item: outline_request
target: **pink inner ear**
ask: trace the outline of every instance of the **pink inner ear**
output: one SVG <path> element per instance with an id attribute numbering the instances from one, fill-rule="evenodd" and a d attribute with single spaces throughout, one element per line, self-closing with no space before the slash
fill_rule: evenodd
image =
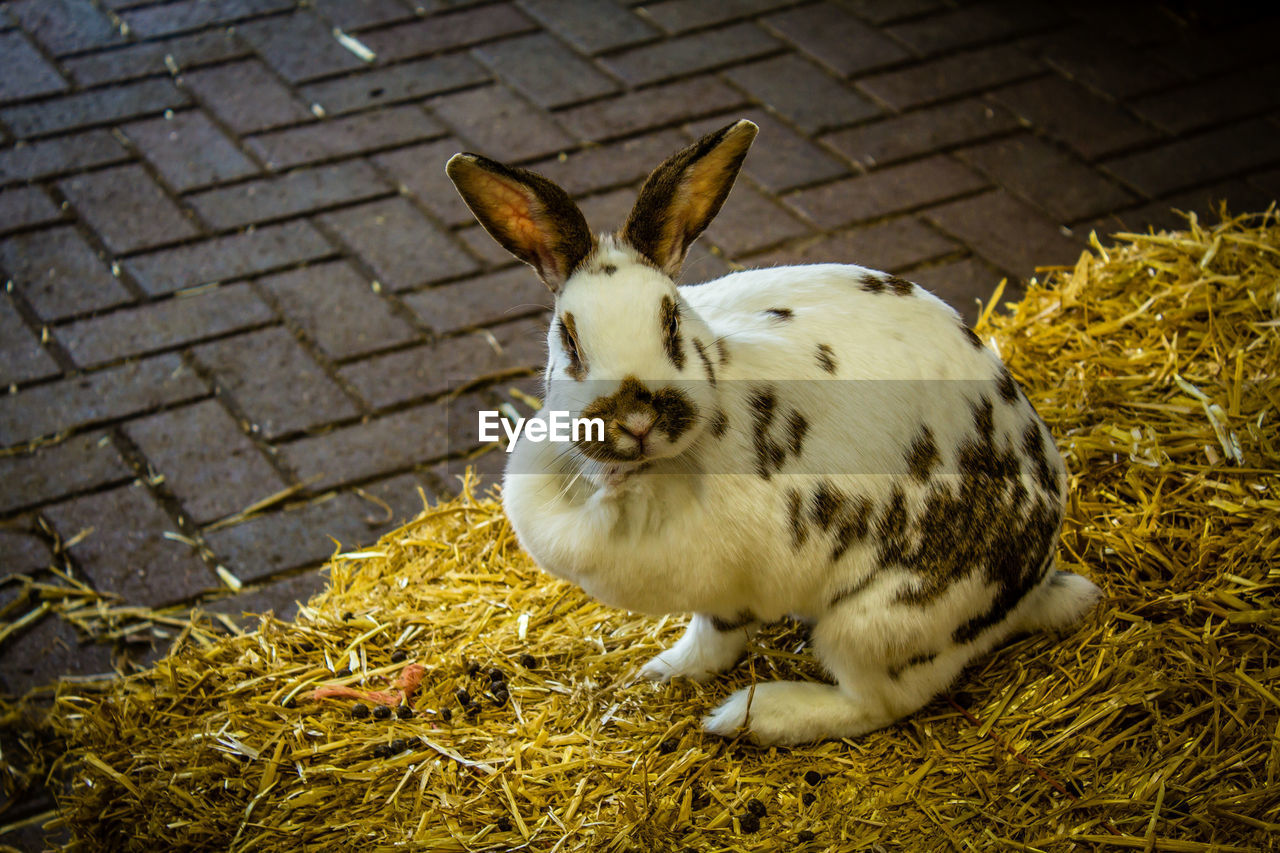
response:
<path id="1" fill-rule="evenodd" d="M 511 238 L 532 251 L 544 238 L 533 217 L 532 207 L 528 196 L 516 187 L 493 175 L 485 175 L 480 179 L 484 185 L 482 191 L 486 198 L 487 205 L 490 209 L 490 216 L 505 230 L 510 234 Z"/>

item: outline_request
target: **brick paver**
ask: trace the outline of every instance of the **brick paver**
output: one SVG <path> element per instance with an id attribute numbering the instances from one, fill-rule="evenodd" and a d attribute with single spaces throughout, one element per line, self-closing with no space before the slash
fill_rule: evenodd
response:
<path id="1" fill-rule="evenodd" d="M 100 589 L 134 604 L 197 604 L 226 613 L 271 607 L 286 614 L 319 583 L 312 571 L 335 547 L 363 545 L 430 499 L 453 490 L 465 456 L 477 451 L 474 410 L 506 398 L 512 385 L 536 394 L 551 294 L 477 226 L 442 171 L 450 154 L 467 149 L 540 170 L 567 188 L 597 228 L 621 223 L 647 170 L 679 146 L 740 116 L 757 121 L 762 132 L 721 215 L 690 253 L 683 280 L 704 281 L 742 265 L 844 261 L 888 269 L 934 290 L 970 318 L 1003 276 L 1014 299 L 1036 265 L 1073 262 L 1089 232 L 1177 225 L 1170 206 L 1196 209 L 1204 219 L 1221 198 L 1236 211 L 1264 208 L 1280 190 L 1280 76 L 1275 13 L 1185 20 L 1186 3 L 1058 4 L 945 0 L 514 0 L 467 4 L 412 0 L 14 0 L 0 9 L 0 391 L 0 560 L 38 572 L 52 558 L 53 537 L 80 537 L 61 559 Z M 111 655 L 50 616 L 0 649 L 0 686 L 13 692 L 66 673 L 105 670 Z M 288 498 L 232 525 L 215 522 L 287 487 Z M 223 564 L 249 585 L 232 597 L 212 569 Z M 475 459 L 490 481 L 500 475 L 504 453 Z M 334 36 L 340 26 L 372 53 L 358 56 Z M 482 377 L 460 400 L 447 392 Z"/>

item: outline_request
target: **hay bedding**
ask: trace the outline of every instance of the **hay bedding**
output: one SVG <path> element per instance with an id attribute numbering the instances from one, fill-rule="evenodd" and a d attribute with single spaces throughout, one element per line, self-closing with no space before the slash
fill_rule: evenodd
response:
<path id="1" fill-rule="evenodd" d="M 1109 598 L 1067 638 L 1025 637 L 970 668 L 952 692 L 900 724 L 856 740 L 768 750 L 701 734 L 698 719 L 730 691 L 755 679 L 821 677 L 795 624 L 769 628 L 740 667 L 709 685 L 628 683 L 638 665 L 678 636 L 681 620 L 639 618 L 598 605 L 574 588 L 541 574 L 518 548 L 497 504 L 472 493 L 425 513 L 369 550 L 334 558 L 330 586 L 288 624 L 266 615 L 252 632 L 226 638 L 192 625 L 174 652 L 150 671 L 96 689 L 64 685 L 49 720 L 62 779 L 61 816 L 80 850 L 962 850 L 1264 850 L 1273 846 L 1280 823 L 1280 655 L 1277 648 L 1277 518 L 1280 229 L 1272 213 L 1154 237 L 1121 234 L 1122 244 L 1084 254 L 1073 269 L 1051 270 L 1009 317 L 987 311 L 978 332 L 998 348 L 1060 441 L 1074 479 L 1060 562 L 1099 581 Z M 425 669 L 406 718 L 384 712 L 356 717 L 351 698 L 307 698 L 321 684 L 388 690 L 415 661 Z"/>

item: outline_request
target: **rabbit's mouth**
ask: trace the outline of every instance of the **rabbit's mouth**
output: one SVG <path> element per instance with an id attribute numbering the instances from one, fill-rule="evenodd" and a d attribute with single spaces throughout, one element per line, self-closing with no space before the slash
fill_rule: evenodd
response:
<path id="1" fill-rule="evenodd" d="M 649 459 L 665 457 L 679 452 L 681 439 L 686 438 L 697 421 L 698 409 L 685 391 L 668 385 L 652 390 L 634 376 L 626 376 L 612 394 L 596 398 L 581 411 L 585 419 L 599 419 L 604 425 L 602 440 L 596 440 L 588 433 L 575 442 L 578 450 L 589 459 L 610 464 L 643 462 Z"/>

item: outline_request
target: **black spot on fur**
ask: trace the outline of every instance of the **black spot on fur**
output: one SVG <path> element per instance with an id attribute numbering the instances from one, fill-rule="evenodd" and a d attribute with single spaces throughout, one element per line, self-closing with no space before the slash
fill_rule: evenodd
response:
<path id="1" fill-rule="evenodd" d="M 980 350 L 984 348 L 981 338 L 970 328 L 961 322 L 960 329 L 970 344 L 976 349 Z"/>
<path id="2" fill-rule="evenodd" d="M 897 680 L 905 670 L 912 667 L 924 665 L 933 662 L 936 658 L 936 653 L 930 652 L 915 655 L 900 663 L 890 665 L 887 669 L 887 673 L 891 679 Z"/>
<path id="3" fill-rule="evenodd" d="M 1006 403 L 1011 404 L 1017 401 L 1019 394 L 1018 386 L 1007 367 L 1001 365 L 1000 373 L 997 379 L 997 390 L 1002 400 Z"/>
<path id="4" fill-rule="evenodd" d="M 862 540 L 867 536 L 874 507 L 870 499 L 864 496 L 854 496 L 847 504 L 837 529 L 831 557 L 833 561 L 839 560 L 854 542 Z"/>
<path id="5" fill-rule="evenodd" d="M 566 371 L 568 375 L 576 381 L 582 381 L 587 376 L 587 368 L 578 345 L 575 321 L 572 313 L 565 312 L 560 319 L 559 328 L 559 335 L 562 347 L 569 361 Z"/>
<path id="6" fill-rule="evenodd" d="M 727 346 L 722 338 L 716 340 L 715 345 L 717 350 L 719 367 L 725 367 L 729 362 L 729 354 Z"/>
<path id="7" fill-rule="evenodd" d="M 652 415 L 654 428 L 666 436 L 669 441 L 675 441 L 692 426 L 697 416 L 697 408 L 686 394 L 678 389 L 666 387 L 652 392 L 634 376 L 626 376 L 614 394 L 594 400 L 583 409 L 582 416 L 586 418 L 601 418 L 605 423 L 605 441 L 592 441 L 582 436 L 576 445 L 588 457 L 602 461 L 624 461 L 637 459 L 638 452 L 620 450 L 617 443 L 621 433 L 618 423 L 632 412 L 644 412 Z"/>
<path id="8" fill-rule="evenodd" d="M 904 565 L 909 552 L 908 531 L 909 520 L 907 511 L 905 494 L 900 487 L 895 486 L 891 492 L 889 501 L 875 524 L 876 539 L 878 546 L 877 562 L 883 567 L 895 565 Z"/>
<path id="9" fill-rule="evenodd" d="M 808 533 L 803 512 L 803 496 L 799 490 L 792 488 L 787 490 L 788 516 L 792 539 L 792 547 L 798 549 L 806 542 Z"/>
<path id="10" fill-rule="evenodd" d="M 792 410 L 789 415 L 788 422 L 789 449 L 793 457 L 799 457 L 802 453 L 804 438 L 808 430 L 808 421 L 799 412 Z"/>
<path id="11" fill-rule="evenodd" d="M 828 344 L 817 344 L 816 357 L 819 365 L 825 372 L 835 375 L 837 368 L 837 364 L 835 359 L 833 350 Z"/>
<path id="12" fill-rule="evenodd" d="M 789 321 L 793 319 L 794 313 L 790 308 L 771 308 L 763 312 L 769 315 L 774 319 L 780 321 Z"/>
<path id="13" fill-rule="evenodd" d="M 1041 428 L 1039 424 L 1033 421 L 1025 429 L 1023 435 L 1023 450 L 1034 466 L 1034 473 L 1038 482 L 1042 489 L 1051 494 L 1057 492 L 1057 482 L 1048 460 Z"/>
<path id="14" fill-rule="evenodd" d="M 753 445 L 756 457 L 757 473 L 764 479 L 768 480 L 774 471 L 780 469 L 785 459 L 785 451 L 770 435 L 770 429 L 775 417 L 777 402 L 776 393 L 773 388 L 765 386 L 754 389 L 748 397 L 748 403 L 753 411 Z"/>
<path id="15" fill-rule="evenodd" d="M 618 269 L 616 265 L 612 264 L 605 264 L 600 268 L 600 272 L 606 275 L 612 275 L 616 273 Z"/>
<path id="16" fill-rule="evenodd" d="M 704 345 L 700 339 L 694 338 L 692 342 L 696 351 L 704 366 L 704 369 L 708 380 L 713 387 L 716 383 L 716 376 L 714 367 Z"/>
<path id="17" fill-rule="evenodd" d="M 912 294 L 914 290 L 914 284 L 897 276 L 892 276 L 887 279 L 887 283 L 891 286 L 895 294 L 901 296 L 907 296 Z"/>
<path id="18" fill-rule="evenodd" d="M 669 296 L 663 296 L 660 307 L 660 327 L 664 349 L 669 359 L 677 370 L 683 370 L 685 362 L 685 355 L 683 349 L 680 331 L 680 319 L 679 308 L 674 299 Z"/>
<path id="19" fill-rule="evenodd" d="M 940 463 L 940 456 L 932 432 L 928 426 L 924 426 L 912 445 L 907 455 L 908 468 L 912 477 L 920 482 L 928 482 L 932 469 Z"/>
<path id="20" fill-rule="evenodd" d="M 728 419 L 726 413 L 721 409 L 716 409 L 712 415 L 710 422 L 710 431 L 713 437 L 720 438 L 724 435 L 728 427 Z"/>
<path id="21" fill-rule="evenodd" d="M 866 272 L 860 278 L 861 287 L 864 291 L 872 293 L 882 293 L 888 288 L 882 275 L 870 272 Z"/>
<path id="22" fill-rule="evenodd" d="M 828 608 L 833 608 L 861 594 L 870 584 L 873 576 L 869 574 L 852 585 L 841 590 L 832 597 L 828 604 Z"/>
<path id="23" fill-rule="evenodd" d="M 712 624 L 715 629 L 720 632 L 725 632 L 737 630 L 744 628 L 756 620 L 754 614 L 749 611 L 741 611 L 736 616 L 726 619 L 716 616 L 711 617 Z"/>
<path id="24" fill-rule="evenodd" d="M 810 507 L 810 517 L 813 523 L 825 531 L 830 530 L 836 522 L 845 502 L 844 495 L 827 483 L 822 481 L 813 494 Z"/>

